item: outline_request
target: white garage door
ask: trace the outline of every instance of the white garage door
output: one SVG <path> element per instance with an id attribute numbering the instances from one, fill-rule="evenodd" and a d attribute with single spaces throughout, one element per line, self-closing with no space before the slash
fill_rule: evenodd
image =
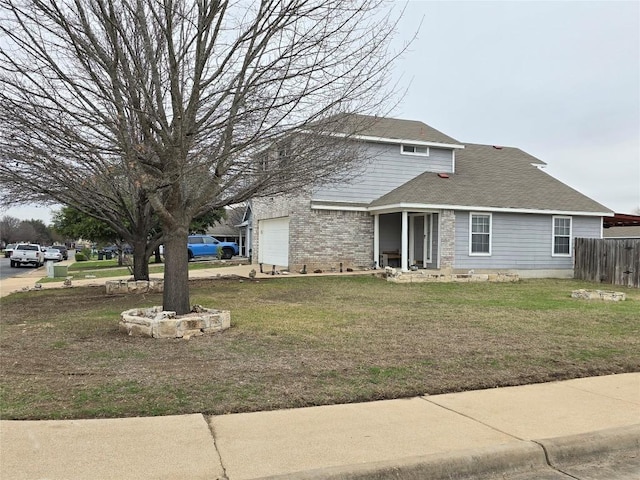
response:
<path id="1" fill-rule="evenodd" d="M 264 264 L 282 266 L 287 267 L 289 263 L 289 217 L 283 217 L 279 218 L 259 221 L 259 262 Z"/>

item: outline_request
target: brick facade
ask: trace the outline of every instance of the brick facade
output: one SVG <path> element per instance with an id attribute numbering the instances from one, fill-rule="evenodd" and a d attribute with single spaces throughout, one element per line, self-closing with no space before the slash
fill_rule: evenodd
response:
<path id="1" fill-rule="evenodd" d="M 302 194 L 294 196 L 277 196 L 261 199 L 254 199 L 252 206 L 254 227 L 253 232 L 253 261 L 257 264 L 259 248 L 259 220 L 288 216 L 290 220 L 289 229 L 289 270 L 300 271 L 305 264 L 308 272 L 318 269 L 325 271 L 338 271 L 341 263 L 344 270 L 348 268 L 360 269 L 373 267 L 373 217 L 367 212 L 316 210 L 311 208 L 311 194 Z"/>

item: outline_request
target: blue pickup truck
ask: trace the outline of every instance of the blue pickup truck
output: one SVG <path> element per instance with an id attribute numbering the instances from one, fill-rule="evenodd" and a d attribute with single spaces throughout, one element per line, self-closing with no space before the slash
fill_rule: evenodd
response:
<path id="1" fill-rule="evenodd" d="M 231 259 L 233 255 L 238 255 L 239 251 L 239 247 L 237 243 L 233 242 L 222 242 L 209 235 L 188 235 L 188 256 L 189 260 L 200 257 L 218 256 L 218 251 L 220 248 L 221 252 L 220 257 L 223 259 Z"/>

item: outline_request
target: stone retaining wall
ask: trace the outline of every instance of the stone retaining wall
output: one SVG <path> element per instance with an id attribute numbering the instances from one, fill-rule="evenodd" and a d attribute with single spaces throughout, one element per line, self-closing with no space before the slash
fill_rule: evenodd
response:
<path id="1" fill-rule="evenodd" d="M 135 293 L 162 293 L 164 286 L 164 280 L 160 279 L 145 281 L 141 280 L 137 281 L 119 280 L 113 280 L 105 282 L 106 292 L 107 295 Z"/>

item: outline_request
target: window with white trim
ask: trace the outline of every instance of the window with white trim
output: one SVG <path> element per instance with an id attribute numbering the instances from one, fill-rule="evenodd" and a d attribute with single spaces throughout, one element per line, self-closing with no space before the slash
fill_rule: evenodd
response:
<path id="1" fill-rule="evenodd" d="M 571 256 L 571 241 L 572 217 L 565 217 L 553 216 L 553 240 L 552 252 L 553 256 Z"/>
<path id="2" fill-rule="evenodd" d="M 424 156 L 429 156 L 429 147 L 425 146 L 414 145 L 406 144 L 401 144 L 401 154 L 413 155 Z"/>
<path id="3" fill-rule="evenodd" d="M 491 255 L 491 226 L 492 216 L 488 213 L 470 213 L 470 248 L 469 255 Z"/>

